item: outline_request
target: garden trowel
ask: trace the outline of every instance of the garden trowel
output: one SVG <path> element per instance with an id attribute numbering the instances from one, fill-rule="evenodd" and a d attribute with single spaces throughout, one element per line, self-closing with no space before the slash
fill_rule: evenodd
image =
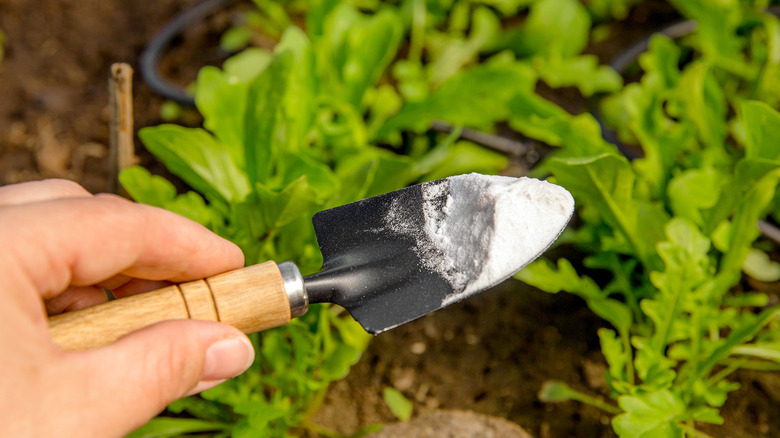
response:
<path id="1" fill-rule="evenodd" d="M 88 349 L 107 344 L 128 333 L 163 320 L 176 319 L 200 319 L 224 322 L 251 333 L 283 325 L 306 312 L 310 303 L 335 303 L 345 308 L 369 333 L 378 334 L 480 292 L 505 280 L 543 253 L 560 235 L 574 212 L 574 200 L 564 188 L 536 179 L 468 174 L 425 183 L 320 212 L 313 216 L 313 224 L 324 262 L 321 272 L 303 277 L 295 264 L 266 262 L 204 279 L 175 285 L 49 318 L 53 341 L 66 349 Z"/>

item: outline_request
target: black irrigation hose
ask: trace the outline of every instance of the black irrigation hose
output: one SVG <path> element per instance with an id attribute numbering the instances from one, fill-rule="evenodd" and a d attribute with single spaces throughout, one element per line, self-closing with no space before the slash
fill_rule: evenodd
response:
<path id="1" fill-rule="evenodd" d="M 170 83 L 160 76 L 158 68 L 159 61 L 163 53 L 169 46 L 172 41 L 183 32 L 185 28 L 204 19 L 216 11 L 227 6 L 237 0 L 205 0 L 175 16 L 149 43 L 140 56 L 139 64 L 142 78 L 154 92 L 165 98 L 187 106 L 195 106 L 194 98 L 180 88 Z"/>
<path id="2" fill-rule="evenodd" d="M 208 16 L 237 0 L 205 0 L 200 3 L 176 16 L 155 36 L 142 53 L 140 59 L 141 77 L 154 92 L 165 98 L 186 106 L 196 106 L 193 97 L 180 88 L 165 80 L 159 73 L 158 66 L 159 60 L 174 38 L 180 35 L 187 27 L 204 19 Z M 491 134 L 465 128 L 461 134 L 461 138 L 470 141 L 511 156 L 524 156 L 532 147 L 522 142 L 498 135 Z M 453 127 L 446 123 L 436 120 L 430 129 L 439 132 L 447 133 L 452 131 Z"/>

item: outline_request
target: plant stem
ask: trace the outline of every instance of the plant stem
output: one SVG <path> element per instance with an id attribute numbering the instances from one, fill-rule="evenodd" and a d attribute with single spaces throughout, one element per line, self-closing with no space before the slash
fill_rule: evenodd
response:
<path id="1" fill-rule="evenodd" d="M 588 404 L 603 410 L 608 413 L 616 415 L 622 413 L 621 409 L 604 401 L 594 397 L 581 393 L 581 392 L 572 390 L 571 395 L 571 399 L 577 401 Z"/>
<path id="2" fill-rule="evenodd" d="M 635 385 L 635 375 L 633 363 L 633 351 L 632 346 L 630 340 L 630 336 L 628 332 L 624 333 L 621 331 L 620 335 L 623 342 L 624 349 L 626 353 L 627 357 L 626 364 L 626 377 L 628 381 L 631 385 Z"/>

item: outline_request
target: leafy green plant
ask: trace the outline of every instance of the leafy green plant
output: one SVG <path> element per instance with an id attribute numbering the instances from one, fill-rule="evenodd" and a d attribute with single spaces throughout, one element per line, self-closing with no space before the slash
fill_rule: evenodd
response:
<path id="1" fill-rule="evenodd" d="M 699 20 L 698 30 L 681 45 L 658 35 L 638 62 L 644 71 L 642 79 L 603 101 L 606 117 L 624 141 L 640 144 L 645 156 L 631 163 L 602 139 L 589 117 L 556 114 L 554 132 L 545 133 L 564 146 L 543 166 L 576 198 L 582 224 L 567 237 L 586 254 L 584 268 L 610 272 L 610 281 L 603 285 L 578 272 L 568 260 L 537 261 L 516 277 L 553 294 L 562 290 L 581 296 L 595 313 L 613 326 L 598 333 L 608 366 L 607 383 L 619 406 L 599 406 L 616 413 L 611 424 L 620 437 L 697 436 L 696 422 L 722 424 L 718 409 L 738 385 L 726 379 L 739 368 L 780 369 L 777 352 L 779 307 L 767 307 L 768 296 L 736 287 L 744 270 L 750 273 L 751 255 L 761 251 L 754 243 L 759 236 L 757 221 L 777 208 L 774 196 L 780 177 L 780 150 L 777 145 L 780 114 L 765 103 L 747 99 L 760 99 L 777 104 L 777 93 L 769 88 L 765 73 L 773 71 L 778 60 L 768 55 L 774 45 L 777 18 L 740 7 L 739 3 L 676 2 L 681 11 Z M 547 399 L 573 399 L 597 405 L 593 400 L 566 387 Z M 682 62 L 683 50 L 697 50 L 693 60 Z M 588 130 L 574 129 L 576 125 L 592 127 Z"/>

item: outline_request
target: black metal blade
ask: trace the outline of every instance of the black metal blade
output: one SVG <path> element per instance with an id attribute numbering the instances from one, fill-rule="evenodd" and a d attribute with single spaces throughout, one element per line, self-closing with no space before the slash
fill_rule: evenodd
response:
<path id="1" fill-rule="evenodd" d="M 368 332 L 377 334 L 441 308 L 444 298 L 452 292 L 452 285 L 440 275 L 423 266 L 415 238 L 390 229 L 387 218 L 394 216 L 407 227 L 424 227 L 422 184 L 317 213 L 312 220 L 324 260 L 322 272 L 306 277 L 305 284 L 311 302 L 332 302 L 346 308 L 351 314 Z M 443 180 L 425 184 L 444 184 Z M 441 202 L 446 200 L 446 192 Z"/>
<path id="2" fill-rule="evenodd" d="M 573 211 L 574 203 L 570 194 L 560 187 L 538 180 L 471 174 L 421 184 L 317 213 L 312 220 L 324 260 L 322 272 L 306 277 L 304 281 L 310 302 L 330 302 L 343 306 L 370 333 L 380 333 L 434 311 L 479 292 L 508 278 L 547 249 L 565 227 Z"/>

